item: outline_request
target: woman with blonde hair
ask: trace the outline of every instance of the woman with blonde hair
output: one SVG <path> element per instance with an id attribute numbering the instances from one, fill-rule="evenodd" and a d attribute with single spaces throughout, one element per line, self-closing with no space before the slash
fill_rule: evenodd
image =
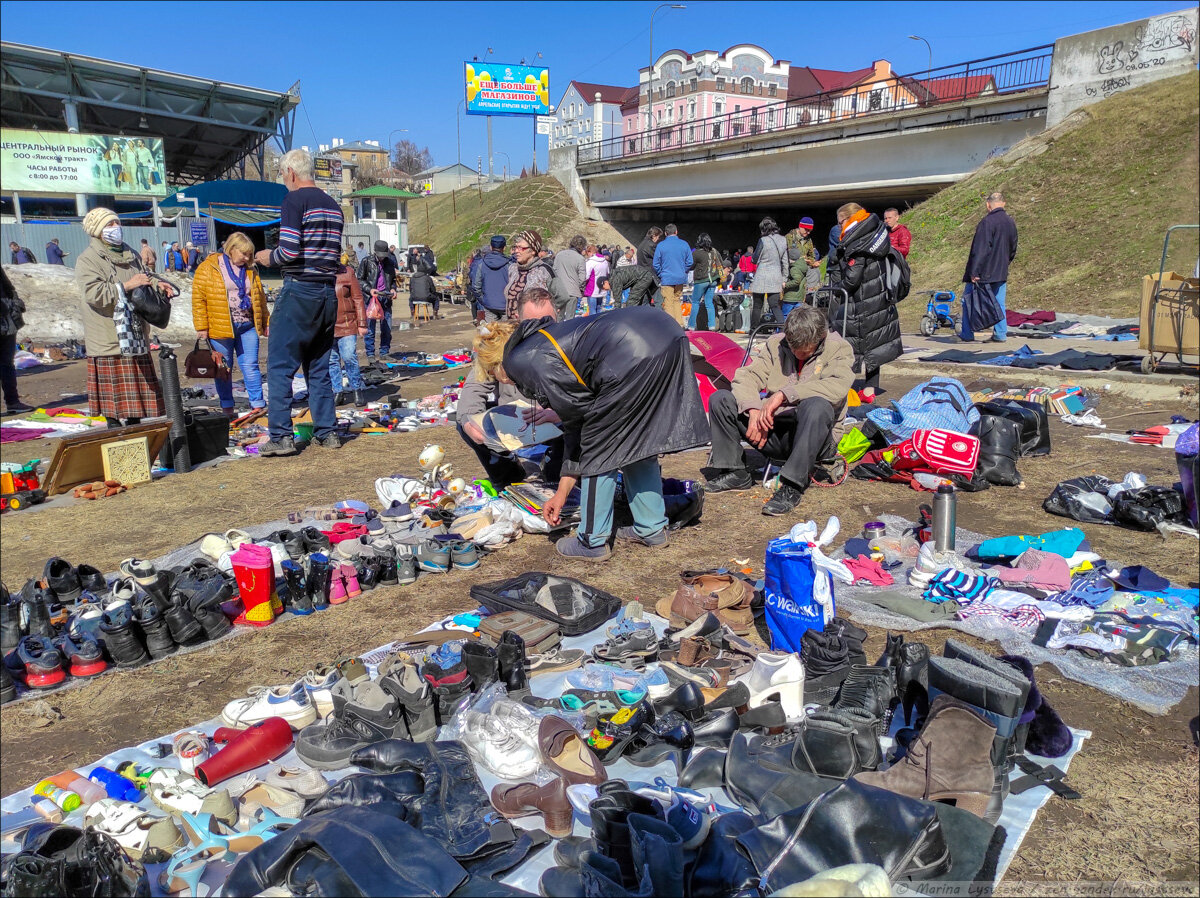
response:
<path id="1" fill-rule="evenodd" d="M 199 339 L 206 340 L 224 358 L 226 367 L 232 372 L 235 357 L 241 371 L 251 407 L 257 409 L 265 408 L 259 359 L 259 335 L 266 336 L 268 322 L 265 292 L 253 262 L 254 244 L 244 232 L 234 232 L 226 239 L 221 252 L 207 256 L 196 270 L 192 287 L 193 322 Z M 235 416 L 231 378 L 217 378 L 215 383 L 221 407 L 231 417 Z"/>

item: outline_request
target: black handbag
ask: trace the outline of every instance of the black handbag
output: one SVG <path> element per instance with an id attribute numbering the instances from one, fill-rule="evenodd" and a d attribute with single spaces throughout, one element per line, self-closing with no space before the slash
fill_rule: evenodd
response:
<path id="1" fill-rule="evenodd" d="M 992 485 L 1015 486 L 1022 481 L 1016 466 L 1016 461 L 1020 456 L 1021 434 L 1019 425 L 1009 418 L 988 413 L 983 413 L 978 423 L 971 430 L 977 430 L 981 448 L 975 473 Z"/>
<path id="2" fill-rule="evenodd" d="M 138 316 L 151 325 L 158 328 L 163 328 L 170 322 L 171 308 L 171 299 L 155 285 L 151 284 L 138 287 L 132 290 L 127 297 L 130 305 Z"/>
<path id="3" fill-rule="evenodd" d="M 1020 431 L 1020 456 L 1041 456 L 1050 454 L 1051 448 L 1047 413 L 1045 407 L 1040 403 L 1017 400 L 995 400 L 975 404 L 976 409 L 983 415 L 993 415 L 1007 418 L 1018 424 Z"/>

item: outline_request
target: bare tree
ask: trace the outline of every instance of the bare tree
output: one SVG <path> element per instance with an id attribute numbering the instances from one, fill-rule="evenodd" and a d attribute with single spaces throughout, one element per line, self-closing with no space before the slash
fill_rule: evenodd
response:
<path id="1" fill-rule="evenodd" d="M 410 175 L 414 175 L 433 166 L 433 155 L 428 147 L 418 148 L 415 142 L 406 139 L 397 142 L 394 147 L 392 157 L 392 163 L 394 167 Z"/>

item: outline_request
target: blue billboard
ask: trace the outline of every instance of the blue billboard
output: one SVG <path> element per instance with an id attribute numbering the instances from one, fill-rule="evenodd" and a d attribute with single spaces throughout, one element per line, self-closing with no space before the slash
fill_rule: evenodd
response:
<path id="1" fill-rule="evenodd" d="M 466 62 L 465 68 L 466 110 L 468 114 L 491 115 L 549 115 L 549 70 L 545 67 L 474 62 Z"/>

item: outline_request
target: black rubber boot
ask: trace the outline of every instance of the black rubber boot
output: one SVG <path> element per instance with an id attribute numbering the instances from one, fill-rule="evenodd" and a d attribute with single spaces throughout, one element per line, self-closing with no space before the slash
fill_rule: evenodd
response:
<path id="1" fill-rule="evenodd" d="M 480 642 L 466 642 L 462 648 L 462 657 L 476 692 L 498 679 L 498 659 L 497 650 Z"/>
<path id="2" fill-rule="evenodd" d="M 283 601 L 286 608 L 298 614 L 307 614 L 314 610 L 311 600 L 307 593 L 304 571 L 300 564 L 291 559 L 282 563 L 285 588 Z"/>
<path id="3" fill-rule="evenodd" d="M 141 579 L 136 580 L 138 586 L 147 597 L 151 599 L 161 612 L 165 611 L 170 604 L 171 577 L 169 573 L 160 571 L 153 578 Z"/>
<path id="4" fill-rule="evenodd" d="M 505 685 L 509 697 L 517 699 L 529 694 L 529 690 L 526 674 L 526 657 L 524 640 L 514 631 L 505 631 L 502 635 L 497 650 L 499 680 Z"/>
<path id="5" fill-rule="evenodd" d="M 330 575 L 331 577 L 330 563 L 327 557 L 321 553 L 315 553 L 309 557 L 309 568 L 306 583 L 306 595 L 316 610 L 323 610 L 329 607 Z"/>

